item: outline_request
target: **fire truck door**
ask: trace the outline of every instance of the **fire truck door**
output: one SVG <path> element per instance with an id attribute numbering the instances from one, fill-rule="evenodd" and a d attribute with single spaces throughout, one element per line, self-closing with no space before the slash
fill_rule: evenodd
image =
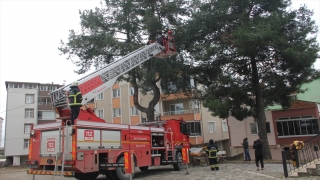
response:
<path id="1" fill-rule="evenodd" d="M 98 163 L 96 163 L 96 159 L 95 155 L 96 150 L 94 151 L 85 151 L 84 154 L 84 171 L 87 172 L 91 172 L 98 171 Z"/>

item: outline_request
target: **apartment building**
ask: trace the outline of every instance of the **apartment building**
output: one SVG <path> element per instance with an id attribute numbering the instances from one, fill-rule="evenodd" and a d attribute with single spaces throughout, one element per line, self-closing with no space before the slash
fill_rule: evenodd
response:
<path id="1" fill-rule="evenodd" d="M 36 124 L 47 123 L 56 121 L 56 114 L 51 105 L 49 94 L 49 92 L 58 88 L 62 85 L 50 83 L 46 84 L 30 82 L 17 82 L 7 81 L 5 82 L 7 93 L 6 116 L 5 123 L 4 155 L 8 158 L 12 157 L 12 161 L 14 166 L 24 164 L 27 159 L 29 144 L 30 133 L 30 129 L 31 125 Z"/>
<path id="2" fill-rule="evenodd" d="M 285 110 L 279 105 L 270 106 L 265 109 L 266 119 L 266 128 L 269 145 L 273 160 L 281 160 L 281 151 L 289 148 L 290 144 L 297 140 L 301 141 L 305 141 L 312 138 L 320 133 L 320 95 L 319 91 L 320 85 L 320 78 L 313 81 L 302 85 L 300 89 L 307 90 L 303 93 L 292 94 L 293 101 L 290 108 Z M 253 142 L 259 138 L 258 133 L 258 125 L 251 116 L 241 121 L 237 121 L 234 117 L 230 117 L 227 119 L 230 130 L 230 144 L 232 150 L 242 149 L 242 144 L 243 138 L 248 137 L 249 147 L 251 155 L 254 155 Z"/>
<path id="3" fill-rule="evenodd" d="M 155 107 L 155 119 L 159 118 L 162 120 L 183 118 L 186 121 L 190 128 L 190 142 L 194 145 L 199 145 L 207 142 L 211 139 L 215 140 L 221 150 L 225 150 L 227 154 L 230 152 L 229 137 L 228 128 L 226 120 L 211 116 L 211 112 L 206 108 L 202 107 L 202 104 L 182 94 L 175 94 L 165 95 L 160 89 L 161 97 L 158 103 Z M 134 89 L 126 82 L 119 82 L 96 97 L 94 101 L 95 103 L 95 108 L 94 110 L 97 116 L 105 120 L 106 122 L 122 124 L 129 124 L 134 125 L 141 122 L 146 119 L 146 115 L 135 108 L 133 101 L 133 97 Z M 153 96 L 151 91 L 145 95 L 139 92 L 139 102 L 143 107 L 147 107 Z"/>

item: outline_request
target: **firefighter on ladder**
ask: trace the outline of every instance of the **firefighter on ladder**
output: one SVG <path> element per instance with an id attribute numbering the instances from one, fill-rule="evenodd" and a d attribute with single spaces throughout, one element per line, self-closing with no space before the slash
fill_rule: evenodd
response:
<path id="1" fill-rule="evenodd" d="M 80 108 L 82 105 L 81 100 L 82 102 L 82 95 L 80 89 L 78 87 L 78 82 L 73 82 L 70 87 L 71 89 L 69 91 L 68 95 L 69 103 L 71 111 L 71 118 L 70 116 L 71 121 L 71 125 L 74 125 L 74 121 L 77 119 L 80 112 Z"/>
<path id="2" fill-rule="evenodd" d="M 209 143 L 206 149 L 205 149 L 208 156 L 210 165 L 211 171 L 218 170 L 219 170 L 219 168 L 217 154 L 219 152 L 219 148 L 218 147 L 214 142 L 212 139 L 209 142 Z"/>

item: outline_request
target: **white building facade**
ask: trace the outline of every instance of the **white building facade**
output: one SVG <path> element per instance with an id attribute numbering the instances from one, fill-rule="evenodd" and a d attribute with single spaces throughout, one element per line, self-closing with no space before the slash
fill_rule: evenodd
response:
<path id="1" fill-rule="evenodd" d="M 4 155 L 7 157 L 12 157 L 13 166 L 18 166 L 25 163 L 28 157 L 29 147 L 30 129 L 33 124 L 38 124 L 50 122 L 55 121 L 56 116 L 55 112 L 52 108 L 49 96 L 49 92 L 59 87 L 61 85 L 53 84 L 44 84 L 28 82 L 10 82 L 6 81 L 7 97 L 5 128 L 4 151 Z"/>
<path id="2" fill-rule="evenodd" d="M 1 116 L 0 119 L 0 147 L 3 147 L 3 139 L 2 135 L 3 131 L 2 133 L 3 124 L 3 120 L 4 120 Z"/>

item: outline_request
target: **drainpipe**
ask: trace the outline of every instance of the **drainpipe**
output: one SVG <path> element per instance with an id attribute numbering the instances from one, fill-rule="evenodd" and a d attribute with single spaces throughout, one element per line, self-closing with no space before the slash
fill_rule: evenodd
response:
<path id="1" fill-rule="evenodd" d="M 200 114 L 200 118 L 201 126 L 202 135 L 203 141 L 202 139 L 202 144 L 204 144 L 204 137 L 203 124 L 202 111 L 201 105 L 201 101 L 198 101 Z"/>

